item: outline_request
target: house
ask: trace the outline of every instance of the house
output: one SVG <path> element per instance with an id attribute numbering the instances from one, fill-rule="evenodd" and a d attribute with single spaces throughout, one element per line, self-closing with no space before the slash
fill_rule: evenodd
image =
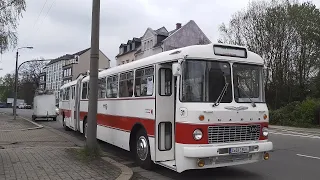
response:
<path id="1" fill-rule="evenodd" d="M 121 44 L 119 48 L 119 54 L 116 56 L 117 64 L 118 65 L 124 64 L 132 61 L 137 60 L 160 53 L 166 51 L 192 45 L 207 44 L 211 43 L 211 42 L 194 21 L 192 19 L 187 23 L 183 27 L 181 23 L 176 23 L 176 27 L 174 30 L 168 31 L 164 26 L 156 30 L 149 28 L 146 30 L 142 37 L 138 38 L 133 38 L 133 40 L 129 40 L 126 44 Z"/>
<path id="2" fill-rule="evenodd" d="M 121 44 L 119 48 L 119 53 L 116 57 L 117 65 L 119 65 L 131 62 L 135 60 L 135 53 L 141 45 L 141 38 L 136 38 L 135 36 L 132 40 L 128 40 L 126 44 Z"/>
<path id="3" fill-rule="evenodd" d="M 51 89 L 55 91 L 56 98 L 58 101 L 60 87 L 64 84 L 75 80 L 80 73 L 90 70 L 90 48 L 87 48 L 78 52 L 70 54 L 66 54 L 62 56 L 52 60 L 44 67 L 40 75 L 40 79 L 39 84 L 41 89 Z M 110 68 L 110 60 L 101 50 L 99 53 L 99 68 L 101 69 Z"/>

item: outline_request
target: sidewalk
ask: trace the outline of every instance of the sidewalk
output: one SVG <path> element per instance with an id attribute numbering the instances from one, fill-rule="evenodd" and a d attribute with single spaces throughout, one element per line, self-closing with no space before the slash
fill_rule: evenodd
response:
<path id="1" fill-rule="evenodd" d="M 19 118 L 15 120 L 10 116 L 0 114 L 0 180 L 14 180 L 18 179 L 25 180 L 29 179 L 36 180 L 44 180 L 55 179 L 59 180 L 90 179 L 130 179 L 133 173 L 122 171 L 130 169 L 106 157 L 96 160 L 88 162 L 82 161 L 76 155 L 72 149 L 79 148 L 75 143 L 57 133 L 55 133 L 35 123 Z"/>

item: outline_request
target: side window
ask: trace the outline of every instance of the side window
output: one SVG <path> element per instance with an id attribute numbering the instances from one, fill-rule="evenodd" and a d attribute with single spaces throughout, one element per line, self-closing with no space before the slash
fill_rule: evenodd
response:
<path id="1" fill-rule="evenodd" d="M 72 86 L 71 89 L 71 99 L 74 99 L 75 91 L 75 86 Z"/>
<path id="2" fill-rule="evenodd" d="M 132 97 L 133 95 L 133 71 L 131 71 L 129 72 L 120 74 L 119 89 L 119 97 Z"/>
<path id="3" fill-rule="evenodd" d="M 105 77 L 103 78 L 98 79 L 98 98 L 105 98 L 106 96 L 106 79 Z"/>
<path id="4" fill-rule="evenodd" d="M 84 82 L 82 86 L 82 99 L 86 99 L 87 98 L 88 84 L 87 82 Z"/>
<path id="5" fill-rule="evenodd" d="M 70 87 L 67 87 L 65 91 L 66 95 L 66 100 L 69 100 L 70 96 Z"/>
<path id="6" fill-rule="evenodd" d="M 172 92 L 172 73 L 171 69 L 167 68 L 160 68 L 159 71 L 159 95 L 164 96 L 171 96 Z"/>
<path id="7" fill-rule="evenodd" d="M 135 79 L 135 95 L 136 97 L 151 96 L 153 95 L 154 79 L 154 67 L 149 67 L 147 68 L 136 70 Z"/>
<path id="8" fill-rule="evenodd" d="M 107 98 L 117 98 L 118 92 L 118 75 L 113 75 L 115 76 L 109 76 L 107 79 Z"/>
<path id="9" fill-rule="evenodd" d="M 62 91 L 62 100 L 66 100 L 65 93 L 66 90 L 64 88 Z"/>
<path id="10" fill-rule="evenodd" d="M 63 89 L 61 89 L 60 92 L 59 96 L 60 95 L 59 97 L 60 101 L 63 100 Z"/>

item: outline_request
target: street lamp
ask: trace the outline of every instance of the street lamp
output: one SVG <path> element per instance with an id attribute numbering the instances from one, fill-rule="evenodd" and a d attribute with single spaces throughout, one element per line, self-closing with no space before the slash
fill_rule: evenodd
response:
<path id="1" fill-rule="evenodd" d="M 14 89 L 15 87 L 14 97 L 13 108 L 14 120 L 16 120 L 16 108 L 17 104 L 16 106 L 17 100 L 17 89 L 18 73 L 18 61 L 19 53 L 19 49 L 33 49 L 33 47 L 29 46 L 25 47 L 21 47 L 17 49 L 16 54 L 16 60 L 15 75 L 15 84 Z"/>

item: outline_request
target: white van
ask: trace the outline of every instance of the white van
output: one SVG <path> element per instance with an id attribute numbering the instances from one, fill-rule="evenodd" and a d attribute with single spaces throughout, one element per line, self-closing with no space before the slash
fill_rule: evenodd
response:
<path id="1" fill-rule="evenodd" d="M 33 107 L 34 111 L 31 119 L 35 121 L 38 118 L 52 119 L 55 121 L 56 121 L 57 115 L 56 111 L 55 98 L 53 91 L 48 90 L 42 91 L 44 90 L 38 90 L 35 95 L 33 104 L 34 108 Z"/>

